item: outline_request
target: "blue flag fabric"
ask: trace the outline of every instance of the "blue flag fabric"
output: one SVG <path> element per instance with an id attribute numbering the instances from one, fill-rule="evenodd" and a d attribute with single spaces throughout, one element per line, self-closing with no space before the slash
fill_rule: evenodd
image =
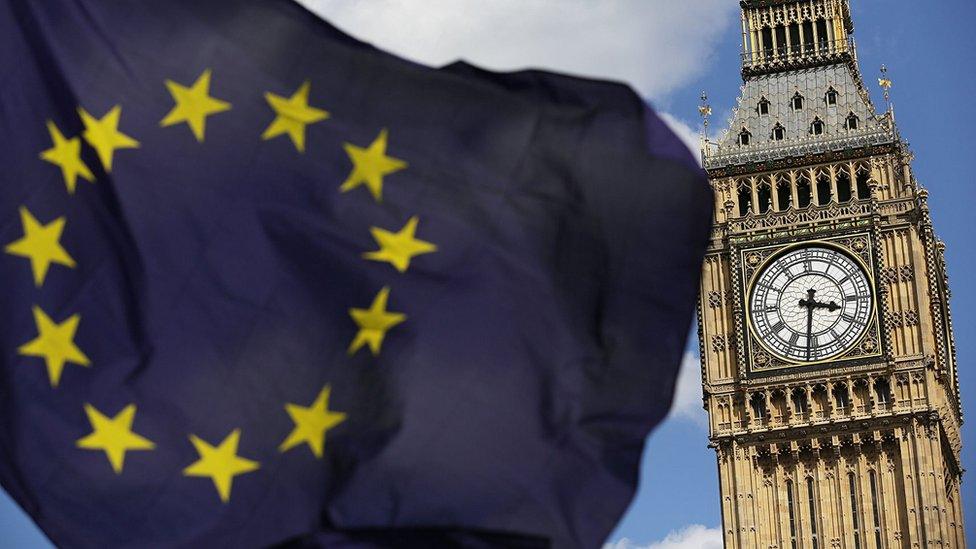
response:
<path id="1" fill-rule="evenodd" d="M 437 70 L 413 64 L 351 39 L 291 1 L 11 0 L 0 6 L 0 482 L 55 543 L 66 546 L 441 546 L 596 547 L 605 540 L 633 496 L 644 438 L 667 412 L 693 309 L 711 211 L 711 192 L 689 153 L 643 102 L 625 86 L 531 71 L 498 75 L 460 63 Z"/>

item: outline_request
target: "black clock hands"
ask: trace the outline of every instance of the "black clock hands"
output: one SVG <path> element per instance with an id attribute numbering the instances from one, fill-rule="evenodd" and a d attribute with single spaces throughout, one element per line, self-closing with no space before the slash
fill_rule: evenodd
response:
<path id="1" fill-rule="evenodd" d="M 832 312 L 841 307 L 834 301 L 827 303 L 819 302 L 815 300 L 816 289 L 808 289 L 808 299 L 799 299 L 799 306 L 807 309 L 806 359 L 810 362 L 812 335 L 812 322 L 814 309 L 827 309 Z"/>

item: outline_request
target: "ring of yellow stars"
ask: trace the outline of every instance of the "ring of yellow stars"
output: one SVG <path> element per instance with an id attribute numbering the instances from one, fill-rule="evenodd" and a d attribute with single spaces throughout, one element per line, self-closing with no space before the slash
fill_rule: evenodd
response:
<path id="1" fill-rule="evenodd" d="M 412 258 L 418 255 L 436 252 L 437 246 L 429 242 L 414 238 L 419 218 L 415 216 L 410 218 L 404 227 L 399 231 L 395 233 L 376 227 L 371 227 L 371 232 L 380 249 L 376 251 L 363 253 L 363 257 L 370 260 L 388 262 L 401 273 L 406 272 Z"/>
<path id="2" fill-rule="evenodd" d="M 346 420 L 346 414 L 329 410 L 329 402 L 331 387 L 327 384 L 321 391 L 309 408 L 287 402 L 285 408 L 295 425 L 294 429 L 279 447 L 279 452 L 285 452 L 303 443 L 307 444 L 316 458 L 322 458 L 327 432 Z"/>
<path id="3" fill-rule="evenodd" d="M 389 312 L 386 309 L 390 290 L 389 287 L 383 287 L 374 299 L 369 309 L 350 308 L 349 314 L 359 327 L 359 331 L 348 348 L 348 354 L 352 355 L 365 345 L 368 345 L 373 355 L 378 355 L 383 341 L 387 331 L 406 320 L 406 314 Z"/>
<path id="4" fill-rule="evenodd" d="M 33 314 L 38 333 L 38 337 L 18 348 L 18 354 L 25 356 L 40 357 L 44 358 L 52 387 L 57 387 L 66 363 L 70 363 L 85 367 L 90 367 L 90 359 L 74 344 L 74 337 L 80 321 L 80 315 L 76 314 L 71 316 L 61 323 L 55 323 L 39 306 L 33 306 Z"/>
<path id="5" fill-rule="evenodd" d="M 283 134 L 287 134 L 299 152 L 305 152 L 305 132 L 306 126 L 326 119 L 330 116 L 329 112 L 308 105 L 308 100 L 310 89 L 310 82 L 306 80 L 291 97 L 287 98 L 269 92 L 265 92 L 265 98 L 276 114 L 275 118 L 262 134 L 262 140 L 268 140 Z"/>
<path id="6" fill-rule="evenodd" d="M 168 127 L 185 121 L 199 143 L 204 141 L 206 118 L 211 115 L 226 111 L 231 109 L 231 104 L 213 97 L 209 95 L 212 70 L 206 69 L 189 88 L 169 79 L 165 80 L 165 84 L 175 103 L 174 107 L 160 122 L 160 127 Z"/>
<path id="7" fill-rule="evenodd" d="M 69 194 L 73 194 L 75 190 L 78 176 L 90 182 L 94 182 L 94 176 L 81 158 L 81 140 L 77 136 L 67 140 L 53 122 L 49 120 L 47 126 L 54 146 L 40 153 L 41 159 L 57 166 L 61 169 L 65 184 Z"/>
<path id="8" fill-rule="evenodd" d="M 382 201 L 383 177 L 404 169 L 409 165 L 405 161 L 386 155 L 388 136 L 388 131 L 384 128 L 378 136 L 368 147 L 364 148 L 348 143 L 344 143 L 344 148 L 353 164 L 353 168 L 350 174 L 340 187 L 340 192 L 347 192 L 360 186 L 365 185 L 377 202 Z"/>
<path id="9" fill-rule="evenodd" d="M 98 120 L 84 109 L 79 107 L 78 112 L 85 127 L 83 137 L 96 152 L 106 172 L 111 172 L 115 149 L 125 149 L 136 148 L 140 146 L 139 142 L 127 135 L 117 130 L 121 113 L 121 105 L 116 105 Z"/>
<path id="10" fill-rule="evenodd" d="M 19 211 L 24 233 L 22 238 L 11 243 L 4 248 L 5 252 L 12 255 L 24 257 L 29 259 L 33 273 L 34 282 L 37 287 L 42 286 L 49 268 L 52 263 L 74 268 L 76 264 L 74 260 L 59 243 L 66 221 L 65 217 L 60 217 L 47 224 L 43 225 L 36 219 L 26 207 L 20 206 Z"/>
<path id="11" fill-rule="evenodd" d="M 155 443 L 133 432 L 132 427 L 136 412 L 135 404 L 129 404 L 114 417 L 110 418 L 89 404 L 85 404 L 84 409 L 94 432 L 76 441 L 76 446 L 83 449 L 104 451 L 115 473 L 120 475 L 123 469 L 126 451 L 155 450 Z"/>
<path id="12" fill-rule="evenodd" d="M 234 477 L 257 470 L 261 465 L 257 462 L 238 456 L 237 452 L 241 433 L 241 429 L 235 429 L 216 447 L 211 445 L 194 435 L 189 437 L 199 455 L 200 459 L 184 469 L 183 475 L 191 477 L 204 477 L 211 478 L 222 502 L 229 502 Z"/>

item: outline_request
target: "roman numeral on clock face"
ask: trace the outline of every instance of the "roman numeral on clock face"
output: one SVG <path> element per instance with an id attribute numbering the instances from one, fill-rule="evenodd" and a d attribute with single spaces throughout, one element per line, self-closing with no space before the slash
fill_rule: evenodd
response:
<path id="1" fill-rule="evenodd" d="M 757 274 L 749 291 L 747 314 L 752 317 L 751 329 L 758 340 L 771 353 L 790 363 L 819 362 L 844 355 L 868 328 L 875 304 L 872 298 L 872 284 L 863 266 L 854 255 L 837 246 L 826 244 L 813 244 L 786 249 Z"/>

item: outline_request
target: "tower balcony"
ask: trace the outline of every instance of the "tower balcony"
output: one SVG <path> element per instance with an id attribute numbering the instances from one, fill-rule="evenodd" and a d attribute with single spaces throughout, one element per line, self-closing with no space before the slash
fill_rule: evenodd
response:
<path id="1" fill-rule="evenodd" d="M 838 63 L 849 63 L 856 71 L 857 62 L 855 42 L 851 36 L 844 39 L 814 43 L 783 45 L 775 48 L 759 49 L 745 52 L 741 54 L 743 76 L 748 77 L 756 75 Z"/>

